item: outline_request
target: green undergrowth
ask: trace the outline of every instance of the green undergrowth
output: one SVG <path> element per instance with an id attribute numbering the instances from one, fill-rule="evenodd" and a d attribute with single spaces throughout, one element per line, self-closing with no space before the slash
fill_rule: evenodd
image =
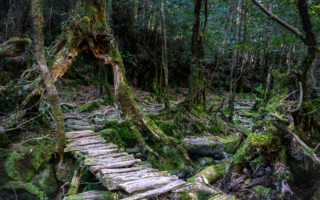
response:
<path id="1" fill-rule="evenodd" d="M 160 170 L 171 171 L 173 171 L 183 169 L 186 167 L 183 161 L 177 152 L 173 152 L 171 148 L 170 150 L 170 147 L 162 144 L 159 144 L 152 146 L 160 156 L 160 158 L 153 156 L 155 155 L 149 154 L 147 160 L 149 162 L 155 167 Z"/>
<path id="2" fill-rule="evenodd" d="M 109 141 L 118 145 L 121 147 L 125 148 L 132 147 L 136 146 L 138 144 L 137 140 L 135 136 L 129 128 L 126 122 L 118 123 L 118 121 L 107 121 L 105 125 L 107 128 L 99 132 L 100 136 L 102 136 L 105 140 L 109 142 Z"/>

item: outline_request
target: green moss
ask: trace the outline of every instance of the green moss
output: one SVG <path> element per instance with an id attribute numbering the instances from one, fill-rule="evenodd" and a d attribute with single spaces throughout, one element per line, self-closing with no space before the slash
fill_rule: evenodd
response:
<path id="1" fill-rule="evenodd" d="M 266 133 L 262 134 L 253 134 L 249 136 L 250 143 L 255 146 L 258 147 L 263 147 L 263 146 L 267 147 L 271 145 L 274 140 L 275 137 L 271 134 L 269 133 Z"/>
<path id="2" fill-rule="evenodd" d="M 164 121 L 160 120 L 155 123 L 158 125 L 158 126 L 166 135 L 173 136 L 175 135 L 175 131 L 176 127 L 174 126 L 172 122 Z"/>
<path id="3" fill-rule="evenodd" d="M 48 138 L 39 138 L 35 139 L 31 139 L 26 141 L 17 147 L 12 153 L 5 163 L 5 167 L 8 174 L 13 180 L 29 181 L 42 165 L 50 160 L 54 152 L 55 143 L 52 139 Z"/>
<path id="4" fill-rule="evenodd" d="M 237 151 L 235 155 L 234 156 L 234 162 L 236 165 L 239 164 L 246 163 L 253 159 L 256 153 L 255 149 L 250 145 L 250 140 L 247 138 L 242 145 Z"/>
<path id="5" fill-rule="evenodd" d="M 118 199 L 116 194 L 113 193 L 109 191 L 105 191 L 107 192 L 103 192 L 94 198 L 96 200 L 109 200 Z M 71 196 L 65 197 L 65 200 L 84 200 L 89 199 L 81 194 L 75 194 L 77 195 L 73 195 Z"/>
<path id="6" fill-rule="evenodd" d="M 196 175 L 188 179 L 188 182 L 194 182 L 197 176 L 203 175 L 207 180 L 210 184 L 212 184 L 218 179 L 225 173 L 226 165 L 225 163 L 219 163 L 221 164 L 213 165 L 209 166 L 202 170 Z"/>
<path id="7" fill-rule="evenodd" d="M 231 136 L 227 136 L 227 138 L 225 142 L 224 151 L 229 154 L 234 154 L 237 150 L 241 142 L 241 137 L 236 135 L 229 135 Z"/>
<path id="8" fill-rule="evenodd" d="M 125 122 L 122 123 L 117 126 L 118 122 L 116 121 L 112 122 L 107 126 L 114 128 L 111 128 L 105 129 L 99 132 L 100 136 L 104 138 L 106 141 L 110 141 L 120 146 L 121 147 L 133 147 L 137 145 L 137 140 L 135 136 L 129 128 Z"/>
<path id="9" fill-rule="evenodd" d="M 112 120 L 110 121 L 106 121 L 105 124 L 106 127 L 109 128 L 117 129 L 119 124 L 120 123 L 116 120 Z"/>
<path id="10" fill-rule="evenodd" d="M 280 141 L 277 136 L 276 138 L 277 129 L 273 126 L 269 126 L 266 131 L 265 131 L 261 134 L 251 134 L 248 138 L 248 139 L 250 142 L 250 144 L 256 147 L 259 152 L 262 149 L 266 150 L 269 153 L 275 152 L 279 150 L 280 145 Z"/>
<path id="11" fill-rule="evenodd" d="M 126 123 L 122 123 L 118 126 L 120 127 L 118 131 L 119 136 L 121 141 L 125 144 L 125 147 L 133 147 L 137 144 L 137 140 L 136 137 L 129 128 Z"/>
<path id="12" fill-rule="evenodd" d="M 100 108 L 101 104 L 96 100 L 94 101 L 90 101 L 84 104 L 77 108 L 77 111 L 82 112 L 93 112 L 91 111 L 98 110 Z"/>
<path id="13" fill-rule="evenodd" d="M 222 194 L 218 194 L 216 195 L 215 195 L 212 197 L 207 200 L 237 200 L 237 198 L 233 195 Z"/>
<path id="14" fill-rule="evenodd" d="M 10 182 L 1 187 L 0 188 L 8 189 L 12 190 L 12 188 L 13 186 L 16 190 L 21 189 L 26 191 L 36 196 L 42 200 L 46 200 L 48 199 L 43 191 L 42 191 L 37 187 L 31 183 L 27 183 L 20 181 L 14 182 L 16 181 L 11 181 L 13 182 Z"/>
<path id="15" fill-rule="evenodd" d="M 179 155 L 175 152 L 172 152 L 169 146 L 165 146 L 161 147 L 161 145 L 157 145 L 159 146 L 155 148 L 158 153 L 159 153 L 160 157 L 160 159 L 151 154 L 148 155 L 147 161 L 153 165 L 155 167 L 160 170 L 170 171 L 174 171 L 178 170 L 183 169 L 186 167 L 183 161 Z"/>
<path id="16" fill-rule="evenodd" d="M 252 186 L 252 190 L 256 192 L 258 194 L 263 198 L 267 198 L 270 193 L 271 193 L 271 189 L 260 185 L 258 185 L 253 187 Z"/>
<path id="17" fill-rule="evenodd" d="M 39 173 L 38 175 L 33 178 L 31 182 L 36 186 L 47 194 L 47 196 L 52 197 L 54 197 L 55 196 L 57 191 L 58 191 L 58 185 L 54 175 L 52 166 L 51 166 L 47 164 L 44 169 L 44 170 Z"/>

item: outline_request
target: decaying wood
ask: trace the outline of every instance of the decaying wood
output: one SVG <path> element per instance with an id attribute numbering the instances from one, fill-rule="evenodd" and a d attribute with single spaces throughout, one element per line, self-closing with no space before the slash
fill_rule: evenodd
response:
<path id="1" fill-rule="evenodd" d="M 69 188 L 68 195 L 73 195 L 77 194 L 78 189 L 80 185 L 81 180 L 85 167 L 85 163 L 84 165 L 83 161 L 78 161 L 78 165 L 74 172 L 74 176 L 73 177 Z"/>

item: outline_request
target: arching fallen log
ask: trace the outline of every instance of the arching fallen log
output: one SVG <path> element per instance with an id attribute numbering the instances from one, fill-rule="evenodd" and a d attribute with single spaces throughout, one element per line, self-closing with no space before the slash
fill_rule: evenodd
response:
<path id="1" fill-rule="evenodd" d="M 24 53 L 26 52 L 28 46 L 30 46 L 31 42 L 32 41 L 28 38 L 12 38 L 0 45 L 0 57 L 15 57 L 20 56 Z"/>
<path id="2" fill-rule="evenodd" d="M 192 163 L 186 151 L 177 143 L 175 139 L 167 136 L 163 132 L 156 124 L 143 113 L 135 100 L 127 83 L 125 76 L 125 70 L 121 55 L 116 42 L 110 32 L 107 25 L 105 14 L 105 0 L 88 0 L 82 2 L 85 9 L 83 17 L 79 19 L 74 19 L 67 28 L 63 31 L 62 35 L 63 39 L 59 43 L 55 52 L 57 52 L 55 57 L 52 62 L 52 74 L 55 81 L 64 75 L 73 62 L 74 62 L 79 54 L 84 51 L 90 50 L 97 59 L 103 60 L 106 65 L 112 65 L 114 76 L 114 86 L 116 99 L 120 103 L 123 113 L 132 120 L 132 121 L 136 126 L 146 128 L 153 138 L 158 141 L 169 145 L 178 150 L 179 153 L 187 163 Z M 139 137 L 139 141 L 144 141 L 140 133 L 135 135 Z M 139 131 L 136 128 L 134 132 Z"/>

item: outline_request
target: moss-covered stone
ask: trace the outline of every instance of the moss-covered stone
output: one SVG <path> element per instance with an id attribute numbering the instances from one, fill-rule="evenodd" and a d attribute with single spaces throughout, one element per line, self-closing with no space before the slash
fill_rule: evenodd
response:
<path id="1" fill-rule="evenodd" d="M 204 178 L 206 179 L 205 182 L 212 184 L 217 180 L 225 173 L 226 165 L 225 163 L 219 163 L 221 164 L 213 165 L 212 165 L 202 170 L 196 175 L 187 180 L 189 181 L 187 182 L 192 182 L 197 181 L 197 178 L 200 177 L 203 179 Z"/>
<path id="2" fill-rule="evenodd" d="M 252 190 L 256 192 L 258 194 L 263 198 L 267 198 L 270 193 L 271 193 L 271 189 L 260 185 L 258 185 L 253 187 L 252 186 Z"/>
<path id="3" fill-rule="evenodd" d="M 77 111 L 82 112 L 93 112 L 91 111 L 98 110 L 100 108 L 101 104 L 96 100 L 94 101 L 90 101 L 84 104 L 77 108 Z"/>
<path id="4" fill-rule="evenodd" d="M 34 176 L 31 182 L 41 190 L 45 192 L 46 195 L 50 197 L 54 197 L 58 189 L 58 185 L 53 171 L 53 167 L 50 165 L 48 164 L 42 168 L 44 168 L 38 175 Z"/>
<path id="5" fill-rule="evenodd" d="M 26 141 L 20 145 L 16 147 L 7 160 L 5 164 L 5 167 L 8 174 L 13 180 L 29 181 L 42 165 L 50 160 L 54 152 L 55 142 L 50 138 L 39 138 L 35 139 L 31 139 Z"/>

